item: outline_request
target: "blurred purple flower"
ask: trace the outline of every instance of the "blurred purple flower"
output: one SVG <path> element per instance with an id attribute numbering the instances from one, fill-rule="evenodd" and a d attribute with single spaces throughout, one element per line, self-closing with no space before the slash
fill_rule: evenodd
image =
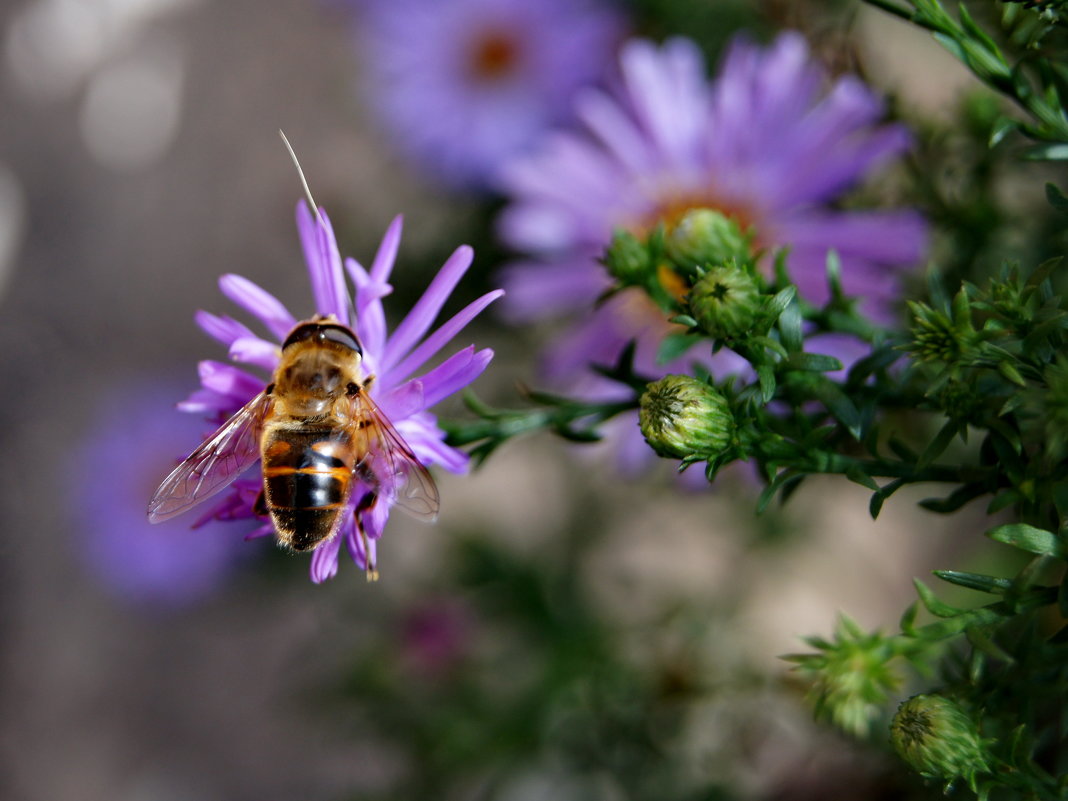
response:
<path id="1" fill-rule="evenodd" d="M 445 674 L 462 662 L 471 649 L 474 629 L 472 612 L 455 599 L 439 598 L 422 604 L 408 611 L 400 625 L 401 647 L 401 661 L 410 672 L 424 678 Z"/>
<path id="2" fill-rule="evenodd" d="M 862 309 L 884 323 L 892 318 L 899 271 L 916 264 L 925 250 L 925 223 L 912 211 L 839 211 L 828 205 L 907 147 L 910 137 L 900 125 L 878 125 L 883 109 L 881 101 L 854 76 L 841 77 L 829 85 L 799 34 L 787 32 L 766 49 L 741 40 L 731 45 L 717 78 L 709 84 L 699 50 L 686 39 L 674 39 L 659 47 L 642 39 L 627 43 L 621 53 L 622 87 L 615 97 L 592 89 L 578 97 L 577 110 L 590 135 L 556 132 L 537 154 L 516 160 L 503 171 L 503 182 L 513 201 L 500 217 L 499 228 L 505 243 L 534 257 L 510 266 L 503 277 L 510 294 L 504 312 L 517 322 L 580 311 L 584 321 L 556 346 L 548 362 L 555 376 L 571 376 L 591 361 L 612 361 L 627 341 L 638 338 L 638 367 L 661 374 L 668 368 L 655 365 L 657 348 L 670 327 L 659 310 L 629 291 L 590 311 L 612 281 L 598 262 L 617 227 L 645 233 L 661 222 L 670 226 L 692 207 L 713 208 L 756 230 L 757 244 L 766 249 L 789 246 L 789 272 L 804 298 L 818 305 L 828 297 L 824 260 L 832 247 L 840 254 L 845 291 L 862 299 Z"/>
<path id="3" fill-rule="evenodd" d="M 599 0 L 362 0 L 358 5 L 358 37 L 369 98 L 400 151 L 448 185 L 463 188 L 485 188 L 504 161 L 526 151 L 548 127 L 571 119 L 574 91 L 602 78 L 623 30 L 620 18 Z"/>
<path id="4" fill-rule="evenodd" d="M 381 299 L 393 291 L 389 281 L 401 236 L 402 220 L 398 216 L 387 229 L 369 271 L 349 257 L 343 264 L 355 288 L 355 297 L 350 300 L 340 255 L 329 219 L 321 209 L 321 227 L 303 201 L 297 207 L 297 219 L 317 314 L 332 315 L 355 331 L 363 347 L 363 370 L 376 377 L 368 392 L 424 465 L 439 465 L 452 472 L 462 472 L 468 467 L 468 455 L 443 443 L 445 434 L 426 409 L 469 384 L 482 373 L 494 354 L 488 349 L 476 351 L 473 345 L 462 349 L 418 377 L 412 377 L 489 304 L 504 293 L 500 289 L 483 295 L 426 336 L 446 301 L 472 262 L 473 249 L 462 245 L 450 256 L 417 303 L 391 334 L 387 330 Z M 230 274 L 220 278 L 220 289 L 228 298 L 258 319 L 275 339 L 263 339 L 234 318 L 198 311 L 197 322 L 205 332 L 229 347 L 230 359 L 272 372 L 279 362 L 280 344 L 298 321 L 279 300 L 244 277 Z M 355 511 L 358 502 L 370 488 L 357 485 L 350 501 L 354 513 L 346 515 L 339 534 L 313 551 L 310 576 L 317 583 L 336 575 L 342 541 L 357 565 L 364 569 L 375 562 L 375 545 L 388 520 L 392 498 L 379 486 L 379 500 L 368 510 Z M 264 389 L 266 381 L 228 363 L 205 361 L 200 364 L 201 387 L 178 408 L 224 420 Z M 226 498 L 209 512 L 206 518 L 233 519 L 253 517 L 252 507 L 260 487 L 259 482 L 237 481 Z M 371 553 L 366 553 L 353 518 L 359 513 Z M 274 531 L 268 522 L 249 536 L 264 536 Z"/>
<path id="5" fill-rule="evenodd" d="M 188 524 L 173 520 L 153 526 L 145 519 L 144 506 L 159 476 L 166 473 L 189 442 L 204 433 L 202 423 L 191 418 L 178 421 L 160 410 L 170 404 L 175 391 L 163 381 L 144 381 L 122 385 L 104 402 L 87 435 L 72 454 L 70 488 L 71 514 L 76 521 L 75 545 L 87 568 L 109 591 L 138 605 L 183 606 L 212 593 L 232 571 L 244 552 L 240 541 L 227 526 L 216 523 L 191 531 Z"/>

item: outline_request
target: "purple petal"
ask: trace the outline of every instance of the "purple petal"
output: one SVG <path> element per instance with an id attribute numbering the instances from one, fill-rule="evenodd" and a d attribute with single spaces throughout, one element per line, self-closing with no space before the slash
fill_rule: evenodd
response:
<path id="1" fill-rule="evenodd" d="M 415 379 L 405 383 L 389 392 L 381 401 L 379 405 L 390 420 L 395 423 L 421 411 L 428 405 L 425 400 L 423 381 Z"/>
<path id="2" fill-rule="evenodd" d="M 311 580 L 317 584 L 321 583 L 335 576 L 337 572 L 339 551 L 342 537 L 338 535 L 319 546 L 312 554 L 310 569 Z"/>
<path id="3" fill-rule="evenodd" d="M 463 245 L 456 249 L 436 275 L 427 289 L 394 332 L 386 344 L 382 359 L 382 369 L 386 371 L 391 370 L 423 336 L 430 327 L 455 287 L 472 263 L 474 254 L 469 246 Z"/>
<path id="4" fill-rule="evenodd" d="M 272 523 L 268 522 L 248 533 L 245 537 L 246 540 L 250 540 L 270 536 L 276 532 Z"/>
<path id="5" fill-rule="evenodd" d="M 252 364 L 272 372 L 277 367 L 280 356 L 280 349 L 278 345 L 264 340 L 255 336 L 246 336 L 234 340 L 229 349 L 229 355 L 231 359 L 237 362 Z"/>
<path id="6" fill-rule="evenodd" d="M 674 37 L 657 50 L 649 41 L 635 40 L 624 46 L 620 59 L 630 98 L 642 126 L 649 134 L 670 164 L 689 163 L 697 153 L 696 147 L 707 104 L 703 60 L 697 48 L 690 40 Z"/>
<path id="7" fill-rule="evenodd" d="M 296 214 L 299 233 L 311 283 L 316 309 L 320 314 L 331 315 L 344 324 L 349 325 L 349 301 L 343 275 L 341 259 L 332 227 L 324 209 L 320 208 L 318 217 L 314 216 L 302 200 L 297 206 Z"/>
<path id="8" fill-rule="evenodd" d="M 345 264 L 354 285 L 356 294 L 355 305 L 357 319 L 355 329 L 364 347 L 365 355 L 381 356 L 387 335 L 385 316 L 380 300 L 394 290 L 390 284 L 375 281 L 355 259 L 348 258 Z"/>
<path id="9" fill-rule="evenodd" d="M 463 309 L 439 328 L 410 353 L 404 360 L 390 371 L 390 383 L 401 381 L 417 369 L 428 359 L 432 357 L 453 338 L 476 316 L 488 305 L 504 294 L 504 290 L 495 290 L 484 295 Z"/>
<path id="10" fill-rule="evenodd" d="M 579 117 L 626 169 L 634 171 L 640 171 L 652 168 L 654 164 L 651 154 L 650 143 L 636 126 L 633 120 L 614 99 L 601 91 L 591 90 L 578 96 L 576 106 Z"/>
<path id="11" fill-rule="evenodd" d="M 238 338 L 255 336 L 251 329 L 233 318 L 223 315 L 216 315 L 206 311 L 198 310 L 194 318 L 197 325 L 210 336 L 228 346 L 232 344 Z"/>
<path id="12" fill-rule="evenodd" d="M 368 555 L 364 550 L 364 544 L 362 539 L 359 535 L 354 525 L 349 527 L 345 530 L 343 539 L 351 559 L 360 570 L 366 570 L 368 563 Z M 374 551 L 373 545 L 368 541 L 368 550 Z M 370 564 L 374 564 L 373 560 Z"/>
<path id="13" fill-rule="evenodd" d="M 521 323 L 548 317 L 560 316 L 590 309 L 599 297 L 613 285 L 607 273 L 592 258 L 586 259 L 580 257 L 559 262 L 515 262 L 504 268 L 498 276 L 507 294 L 498 312 L 511 322 Z"/>
<path id="14" fill-rule="evenodd" d="M 816 247 L 825 251 L 832 248 L 838 250 L 840 255 L 851 254 L 882 264 L 910 267 L 920 260 L 926 248 L 926 226 L 922 216 L 912 211 L 893 211 L 809 212 L 786 221 L 775 233 L 796 248 Z"/>
<path id="15" fill-rule="evenodd" d="M 284 339 L 296 324 L 296 320 L 280 301 L 268 292 L 244 277 L 233 274 L 222 275 L 219 281 L 220 288 L 224 295 L 256 317 L 280 340 Z"/>
<path id="16" fill-rule="evenodd" d="M 264 382 L 252 375 L 229 364 L 210 360 L 204 360 L 199 363 L 198 368 L 199 376 L 202 384 L 205 388 L 235 399 L 237 406 L 241 406 L 264 389 Z"/>
<path id="17" fill-rule="evenodd" d="M 441 431 L 434 426 L 412 419 L 398 424 L 397 428 L 420 461 L 425 465 L 437 465 L 453 473 L 461 474 L 467 472 L 471 458 L 465 453 L 444 443 L 441 438 Z"/>
<path id="18" fill-rule="evenodd" d="M 418 380 L 423 389 L 423 408 L 429 408 L 473 382 L 486 369 L 494 354 L 490 348 L 475 352 L 474 346 L 468 346 L 443 362 L 432 370 L 421 376 Z"/>
<path id="19" fill-rule="evenodd" d="M 194 390 L 185 400 L 176 403 L 176 408 L 182 412 L 214 417 L 223 413 L 229 415 L 239 407 L 232 398 L 220 394 L 212 390 L 202 389 Z"/>
<path id="20" fill-rule="evenodd" d="M 378 249 L 371 267 L 370 276 L 376 282 L 385 284 L 388 280 L 396 259 L 403 228 L 403 215 L 397 215 L 390 223 Z"/>

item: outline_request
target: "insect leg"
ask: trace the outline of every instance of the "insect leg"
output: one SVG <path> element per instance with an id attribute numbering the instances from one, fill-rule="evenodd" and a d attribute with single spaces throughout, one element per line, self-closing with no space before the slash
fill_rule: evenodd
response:
<path id="1" fill-rule="evenodd" d="M 379 575 L 372 554 L 368 537 L 362 523 L 362 513 L 373 509 L 378 497 L 377 492 L 367 492 L 354 508 L 354 521 L 360 537 L 365 557 L 365 563 L 366 577 L 369 582 L 378 581 Z"/>

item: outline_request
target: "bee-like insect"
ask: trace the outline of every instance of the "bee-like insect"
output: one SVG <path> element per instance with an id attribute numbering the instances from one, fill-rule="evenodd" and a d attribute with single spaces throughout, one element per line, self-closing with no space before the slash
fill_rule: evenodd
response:
<path id="1" fill-rule="evenodd" d="M 382 494 L 417 517 L 431 520 L 436 516 L 440 500 L 433 479 L 367 392 L 374 378 L 363 374 L 361 344 L 353 331 L 332 317 L 319 316 L 296 325 L 284 342 L 272 382 L 209 437 L 165 479 L 149 503 L 148 516 L 151 523 L 166 520 L 219 493 L 258 459 L 262 460 L 263 489 L 256 508 L 271 517 L 280 545 L 295 551 L 311 551 L 336 535 L 349 509 L 355 483 L 366 489 L 353 508 L 357 529 L 369 554 L 359 514 L 371 508 Z M 376 574 L 368 557 L 368 576 Z"/>

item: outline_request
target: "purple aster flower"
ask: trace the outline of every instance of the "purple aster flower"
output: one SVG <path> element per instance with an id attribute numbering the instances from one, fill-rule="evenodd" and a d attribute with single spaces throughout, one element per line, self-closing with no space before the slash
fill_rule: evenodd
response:
<path id="1" fill-rule="evenodd" d="M 102 404 L 87 433 L 71 454 L 70 500 L 74 545 L 86 568 L 107 590 L 135 604 L 168 607 L 188 605 L 213 592 L 232 572 L 243 554 L 240 538 L 221 523 L 213 522 L 192 531 L 180 521 L 169 521 L 154 527 L 144 519 L 144 500 L 157 480 L 194 437 L 204 434 L 202 423 L 191 418 L 177 421 L 159 412 L 174 396 L 176 389 L 161 381 L 143 380 L 121 384 Z"/>
<path id="2" fill-rule="evenodd" d="M 387 0 L 363 0 L 358 32 L 370 99 L 401 152 L 452 187 L 485 187 L 503 162 L 529 149 L 548 127 L 571 118 L 573 93 L 601 78 L 622 32 L 621 20 L 599 0 Z"/>
<path id="3" fill-rule="evenodd" d="M 667 326 L 660 311 L 627 293 L 588 316 L 588 311 L 612 282 L 598 262 L 617 227 L 645 233 L 661 222 L 669 226 L 693 207 L 712 208 L 755 230 L 758 244 L 768 250 L 789 246 L 789 272 L 805 299 L 818 304 L 828 299 L 824 265 L 830 248 L 841 256 L 844 290 L 861 299 L 863 309 L 881 322 L 890 320 L 897 295 L 897 273 L 919 261 L 925 249 L 925 225 L 912 211 L 838 211 L 829 204 L 905 149 L 910 139 L 901 126 L 878 124 L 884 110 L 879 99 L 852 75 L 830 82 L 813 60 L 801 35 L 787 32 L 766 49 L 738 40 L 729 50 L 717 78 L 709 84 L 698 48 L 685 39 L 674 39 L 659 47 L 641 39 L 625 44 L 621 56 L 622 86 L 615 96 L 591 89 L 578 98 L 577 110 L 589 133 L 556 132 L 539 153 L 514 161 L 502 175 L 512 202 L 499 219 L 502 239 L 533 258 L 510 266 L 504 277 L 510 293 L 505 312 L 517 322 L 581 310 L 586 319 L 551 360 L 555 373 L 571 374 L 576 365 L 613 358 L 625 342 L 638 337 L 641 366 L 651 368 Z"/>
<path id="4" fill-rule="evenodd" d="M 462 245 L 449 258 L 404 320 L 390 333 L 387 328 L 381 299 L 393 291 L 388 281 L 393 268 L 401 235 L 401 217 L 396 218 L 387 230 L 369 270 L 352 259 L 341 260 L 330 222 L 322 209 L 320 223 L 302 201 L 297 210 L 297 222 L 318 315 L 331 316 L 354 331 L 362 344 L 361 370 L 374 379 L 366 391 L 423 465 L 439 465 L 452 472 L 462 472 L 468 467 L 468 455 L 443 443 L 445 435 L 427 409 L 472 382 L 482 373 L 494 354 L 488 349 L 464 348 L 423 373 L 426 364 L 490 303 L 503 294 L 501 290 L 490 292 L 471 303 L 428 335 L 439 312 L 473 260 L 473 250 Z M 230 359 L 273 373 L 280 360 L 280 345 L 298 322 L 278 299 L 242 276 L 226 275 L 219 280 L 222 293 L 261 322 L 271 336 L 263 338 L 235 319 L 200 311 L 196 319 L 201 328 L 228 347 Z M 336 574 L 342 542 L 360 568 L 374 570 L 376 543 L 386 525 L 396 489 L 373 462 L 370 469 L 380 478 L 374 486 L 358 473 L 338 534 L 313 551 L 311 566 L 311 579 L 318 583 Z M 183 411 L 206 413 L 217 420 L 225 420 L 264 390 L 267 381 L 231 364 L 205 360 L 200 365 L 201 387 L 179 406 Z M 251 518 L 262 481 L 237 480 L 225 498 L 211 509 L 204 518 L 231 519 Z M 270 523 L 261 526 L 248 536 L 271 534 Z M 351 300 L 344 276 L 347 271 L 356 293 Z"/>
<path id="5" fill-rule="evenodd" d="M 690 40 L 674 39 L 659 47 L 645 40 L 628 41 L 621 51 L 621 82 L 614 94 L 591 89 L 577 97 L 577 113 L 587 130 L 553 132 L 538 152 L 518 159 L 501 171 L 502 186 L 512 200 L 498 221 L 503 241 L 530 256 L 507 267 L 502 280 L 509 292 L 504 312 L 515 323 L 551 317 L 580 318 L 544 355 L 549 377 L 586 396 L 609 397 L 624 390 L 589 375 L 589 363 L 613 363 L 627 342 L 636 341 L 635 365 L 639 372 L 654 376 L 688 371 L 692 356 L 661 365 L 656 357 L 666 334 L 683 330 L 667 322 L 663 311 L 638 289 L 625 290 L 598 304 L 613 282 L 599 262 L 617 227 L 642 235 L 661 223 L 669 228 L 692 208 L 711 208 L 755 232 L 757 245 L 767 252 L 789 247 L 788 269 L 803 298 L 817 305 L 827 299 L 825 257 L 832 248 L 841 256 L 844 291 L 861 299 L 861 309 L 883 323 L 892 319 L 899 272 L 917 263 L 925 250 L 925 224 L 914 211 L 842 211 L 831 206 L 843 193 L 903 152 L 910 139 L 898 125 L 880 125 L 883 103 L 854 76 L 828 81 L 798 33 L 786 32 L 765 48 L 738 39 L 729 49 L 718 76 L 709 83 L 701 54 Z M 717 374 L 743 369 L 741 359 L 724 349 L 707 364 Z M 849 358 L 839 341 L 810 342 L 810 349 Z M 641 444 L 636 425 L 630 425 L 635 447 L 623 448 L 631 465 Z"/>

